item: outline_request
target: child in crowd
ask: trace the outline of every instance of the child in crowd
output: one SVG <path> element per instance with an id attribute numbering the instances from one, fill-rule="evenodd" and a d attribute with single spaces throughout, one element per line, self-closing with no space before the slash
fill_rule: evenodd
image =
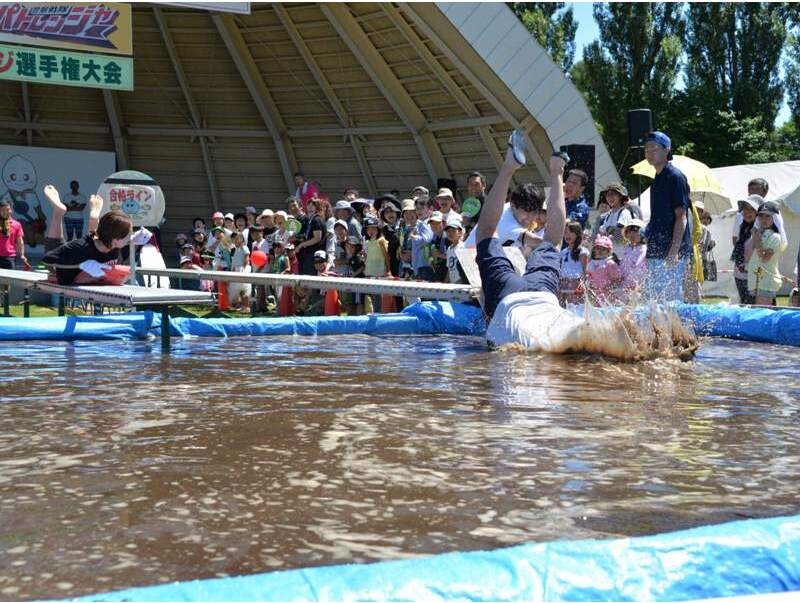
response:
<path id="1" fill-rule="evenodd" d="M 302 313 L 298 307 L 298 312 L 306 316 L 321 316 L 325 315 L 325 308 L 328 292 L 326 291 L 312 288 L 305 290 L 304 294 Z M 314 253 L 314 265 L 318 276 L 327 277 L 334 275 L 328 271 L 328 259 L 326 250 L 319 250 Z"/>
<path id="2" fill-rule="evenodd" d="M 412 252 L 412 244 L 411 233 L 416 225 L 417 219 L 414 203 L 412 199 L 407 199 L 402 202 L 402 211 L 403 221 L 399 236 L 400 244 L 399 252 L 400 254 L 400 277 L 407 280 L 413 279 Z"/>
<path id="3" fill-rule="evenodd" d="M 463 235 L 463 227 L 460 219 L 454 217 L 447 221 L 445 229 L 445 234 L 447 239 L 448 245 L 446 252 L 447 283 L 455 284 L 463 284 L 467 282 L 465 275 L 460 265 L 458 258 L 458 251 L 464 248 Z"/>
<path id="4" fill-rule="evenodd" d="M 250 252 L 245 243 L 244 235 L 240 231 L 235 231 L 231 234 L 234 246 L 231 258 L 231 271 L 241 273 L 250 272 L 250 264 L 249 260 Z M 243 311 L 249 310 L 249 299 L 251 295 L 251 285 L 246 283 L 241 283 L 231 282 L 229 285 L 229 298 L 231 305 L 234 310 Z"/>
<path id="5" fill-rule="evenodd" d="M 756 224 L 758 208 L 764 203 L 762 196 L 753 194 L 738 202 L 738 204 L 742 219 L 731 256 L 734 266 L 734 279 L 741 304 L 752 304 L 756 302 L 749 291 L 748 257 L 747 250 L 751 248 L 748 244 Z"/>
<path id="6" fill-rule="evenodd" d="M 383 224 L 382 232 L 388 243 L 388 247 L 390 263 L 390 271 L 393 276 L 399 276 L 399 258 L 400 236 L 399 229 L 400 227 L 398 209 L 396 205 L 389 200 L 381 206 L 380 213 Z"/>
<path id="7" fill-rule="evenodd" d="M 601 196 L 597 204 L 598 217 L 596 219 L 591 232 L 592 239 L 600 233 L 600 229 L 605 222 L 611 210 L 610 204 L 609 203 L 605 196 Z"/>
<path id="8" fill-rule="evenodd" d="M 713 250 L 716 245 L 709 228 L 712 221 L 712 217 L 709 212 L 703 209 L 701 215 L 701 221 L 703 229 L 703 234 L 700 243 L 700 247 L 701 259 L 705 281 L 710 282 L 716 282 L 718 277 L 716 261 L 714 255 Z"/>
<path id="9" fill-rule="evenodd" d="M 250 248 L 250 243 L 249 232 L 247 215 L 243 213 L 239 213 L 234 216 L 235 229 L 243 236 L 244 240 L 245 247 Z"/>
<path id="10" fill-rule="evenodd" d="M 257 217 L 257 222 L 263 229 L 263 237 L 270 251 L 272 246 L 275 241 L 278 230 L 276 226 L 275 214 L 271 209 L 266 209 Z"/>
<path id="11" fill-rule="evenodd" d="M 182 233 L 177 233 L 175 240 L 175 249 L 176 257 L 180 265 L 180 260 L 183 255 L 182 251 L 185 245 L 188 245 L 193 248 L 192 244 L 188 242 L 188 238 L 186 234 Z"/>
<path id="12" fill-rule="evenodd" d="M 279 267 L 285 267 L 282 273 L 289 274 L 299 274 L 299 264 L 294 245 L 291 242 L 282 247 L 279 245 L 274 246 L 274 253 L 285 250 L 284 262 L 280 260 L 280 255 L 273 260 L 273 272 L 278 273 Z M 294 314 L 294 287 L 282 286 L 279 299 L 279 315 L 284 316 L 289 316 Z"/>
<path id="13" fill-rule="evenodd" d="M 249 229 L 250 234 L 251 266 L 252 273 L 268 273 L 270 269 L 269 260 L 270 246 L 263 236 L 263 227 L 259 224 L 254 223 Z M 255 297 L 255 311 L 260 313 L 267 312 L 266 300 L 266 285 L 257 285 L 254 287 Z M 262 252 L 268 258 L 263 265 L 257 266 L 252 263 L 253 252 Z"/>
<path id="14" fill-rule="evenodd" d="M 285 211 L 282 210 L 275 212 L 273 217 L 275 230 L 272 233 L 270 239 L 270 243 L 281 242 L 285 246 L 288 242 L 288 235 L 286 232 L 286 222 L 288 218 L 288 214 Z M 265 238 L 267 238 L 266 231 L 265 229 Z"/>
<path id="15" fill-rule="evenodd" d="M 223 220 L 223 227 L 229 232 L 225 233 L 230 237 L 230 236 L 236 228 L 235 218 L 234 214 L 230 213 L 225 214 Z"/>
<path id="16" fill-rule="evenodd" d="M 214 270 L 229 270 L 231 265 L 231 252 L 226 243 L 226 235 L 223 227 L 214 227 L 212 230 L 212 236 L 216 243 L 212 265 Z"/>
<path id="17" fill-rule="evenodd" d="M 620 268 L 623 277 L 622 288 L 627 301 L 643 286 L 647 277 L 647 263 L 646 258 L 647 246 L 643 235 L 646 223 L 639 219 L 635 218 L 630 220 L 623 230 L 623 235 L 627 241 L 620 264 Z"/>
<path id="18" fill-rule="evenodd" d="M 341 277 L 349 277 L 351 273 L 346 247 L 349 229 L 349 225 L 347 221 L 340 219 L 334 224 L 334 238 L 335 242 L 332 272 Z M 342 306 L 346 308 L 352 304 L 353 293 L 339 290 L 339 299 Z"/>
<path id="19" fill-rule="evenodd" d="M 616 258 L 613 254 L 613 243 L 609 237 L 599 234 L 595 239 L 590 261 L 587 266 L 587 280 L 593 301 L 600 303 L 613 303 L 617 297 L 618 288 L 622 281 L 622 275 Z"/>
<path id="20" fill-rule="evenodd" d="M 206 281 L 195 280 L 196 279 L 186 279 L 179 279 L 180 289 L 187 290 L 197 291 L 201 289 L 201 285 Z M 186 270 L 201 270 L 193 261 L 191 256 L 185 255 L 180 258 L 179 263 L 179 268 Z"/>
<path id="21" fill-rule="evenodd" d="M 180 260 L 183 264 L 183 259 L 188 256 L 192 263 L 192 264 L 196 266 L 201 270 L 203 269 L 203 263 L 200 255 L 195 249 L 194 245 L 187 241 L 182 245 L 180 250 L 181 252 Z"/>
<path id="22" fill-rule="evenodd" d="M 366 255 L 364 271 L 364 276 L 371 278 L 382 278 L 390 274 L 390 263 L 388 251 L 388 243 L 381 231 L 378 219 L 368 214 L 364 219 L 364 237 L 366 248 Z M 373 311 L 378 314 L 381 310 L 381 295 L 370 295 L 369 297 L 372 303 Z"/>
<path id="23" fill-rule="evenodd" d="M 192 231 L 200 230 L 204 233 L 208 232 L 207 231 L 206 223 L 204 219 L 200 217 L 193 218 L 192 227 Z"/>
<path id="24" fill-rule="evenodd" d="M 350 276 L 349 267 L 345 248 L 348 234 L 348 223 L 343 220 L 337 220 L 334 226 L 334 238 L 335 244 L 334 249 L 333 268 L 333 272 L 340 276 Z"/>
<path id="25" fill-rule="evenodd" d="M 388 253 L 388 243 L 383 236 L 377 219 L 371 216 L 366 216 L 364 222 L 364 237 L 366 245 L 366 257 L 364 275 L 371 278 L 381 278 L 390 273 L 390 265 Z"/>
<path id="26" fill-rule="evenodd" d="M 269 256 L 271 252 L 271 246 L 264 236 L 264 228 L 257 224 L 255 224 L 249 228 L 250 232 L 250 251 L 260 251 Z M 259 272 L 268 272 L 269 267 L 266 263 L 264 266 L 254 271 Z"/>
<path id="27" fill-rule="evenodd" d="M 445 219 L 442 213 L 438 210 L 432 212 L 428 221 L 428 225 L 433 234 L 429 247 L 429 254 L 428 263 L 433 273 L 433 282 L 444 282 L 447 276 L 447 265 L 446 261 L 447 239 L 445 233 Z M 453 211 L 454 216 L 459 216 Z"/>
<path id="28" fill-rule="evenodd" d="M 760 206 L 757 213 L 757 225 L 753 228 L 751 237 L 752 243 L 749 260 L 747 264 L 748 288 L 750 295 L 754 297 L 755 305 L 775 305 L 775 298 L 782 284 L 782 278 L 778 268 L 780 259 L 787 246 L 782 239 L 781 232 L 776 222 L 779 215 L 779 206 L 773 201 L 766 201 Z"/>
<path id="29" fill-rule="evenodd" d="M 349 236 L 346 243 L 346 252 L 351 275 L 354 278 L 364 278 L 365 264 L 361 256 L 362 247 L 360 238 Z M 363 294 L 359 293 L 355 293 L 346 310 L 349 315 L 360 315 L 364 314 Z"/>
<path id="30" fill-rule="evenodd" d="M 283 242 L 276 241 L 272 247 L 272 252 L 270 256 L 270 267 L 269 271 L 274 274 L 282 274 L 291 273 L 289 260 L 286 251 L 285 247 L 289 247 L 289 245 L 284 246 Z"/>
<path id="31" fill-rule="evenodd" d="M 561 271 L 560 290 L 563 303 L 569 303 L 578 304 L 583 302 L 582 283 L 585 278 L 590 254 L 588 248 L 582 245 L 583 239 L 583 232 L 580 223 L 573 221 L 566 225 L 564 237 L 565 245 L 561 252 Z"/>

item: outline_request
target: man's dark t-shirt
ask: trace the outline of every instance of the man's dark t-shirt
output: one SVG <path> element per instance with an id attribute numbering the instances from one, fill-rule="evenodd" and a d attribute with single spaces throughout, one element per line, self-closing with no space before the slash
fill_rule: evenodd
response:
<path id="1" fill-rule="evenodd" d="M 689 188 L 685 175 L 668 161 L 661 173 L 657 174 L 650 188 L 651 217 L 646 231 L 647 241 L 647 250 L 646 257 L 654 259 L 666 259 L 671 246 L 675 219 L 674 209 L 682 206 L 687 212 L 687 225 L 678 251 L 681 258 L 691 255 L 691 247 L 690 230 L 688 221 L 689 209 Z"/>
<path id="2" fill-rule="evenodd" d="M 129 257 L 129 251 L 128 246 L 120 250 L 114 249 L 106 253 L 100 252 L 95 245 L 92 234 L 87 234 L 84 238 L 74 239 L 45 254 L 42 261 L 47 266 L 65 266 L 64 268 L 56 267 L 56 274 L 58 283 L 64 285 L 72 285 L 75 279 L 82 270 L 77 266 L 87 260 L 95 260 L 101 263 L 105 263 L 114 260 L 124 263 Z"/>

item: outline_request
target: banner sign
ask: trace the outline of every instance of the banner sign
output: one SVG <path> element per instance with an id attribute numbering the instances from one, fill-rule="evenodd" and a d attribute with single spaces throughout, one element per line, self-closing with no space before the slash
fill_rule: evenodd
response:
<path id="1" fill-rule="evenodd" d="M 28 253 L 37 258 L 43 254 L 43 242 L 50 217 L 50 205 L 44 197 L 43 190 L 47 184 L 52 184 L 59 191 L 61 200 L 67 208 L 64 222 L 66 239 L 84 236 L 88 212 L 88 197 L 97 189 L 107 174 L 115 169 L 116 158 L 113 152 L 21 146 L 0 145 L 0 198 L 12 204 L 12 217 L 22 224 Z"/>
<path id="2" fill-rule="evenodd" d="M 154 2 L 160 4 L 199 9 L 214 12 L 225 12 L 243 14 L 250 14 L 251 11 L 250 2 L 220 1 L 222 2 Z"/>
<path id="3" fill-rule="evenodd" d="M 50 84 L 133 91 L 133 58 L 82 53 L 78 54 L 40 48 L 0 45 L 0 79 L 5 79 Z"/>
<path id="4" fill-rule="evenodd" d="M 132 55 L 132 28 L 131 5 L 116 3 L 0 3 L 0 42 L 17 43 L 47 47 L 101 52 L 115 54 Z"/>

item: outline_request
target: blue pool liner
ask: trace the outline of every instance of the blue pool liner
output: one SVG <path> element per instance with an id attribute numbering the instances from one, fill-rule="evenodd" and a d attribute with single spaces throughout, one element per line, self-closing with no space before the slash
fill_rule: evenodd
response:
<path id="1" fill-rule="evenodd" d="M 721 304 L 717 305 L 700 305 L 680 304 L 675 307 L 682 319 L 691 322 L 698 334 L 767 343 L 800 346 L 800 310 L 790 309 L 745 308 Z"/>
<path id="2" fill-rule="evenodd" d="M 444 302 L 421 302 L 408 307 L 400 313 L 364 316 L 257 318 L 172 318 L 170 322 L 172 336 L 228 337 L 237 336 L 370 334 L 377 335 L 445 334 L 481 336 L 486 332 L 482 311 L 477 306 Z M 0 318 L 0 340 L 82 340 L 139 339 L 160 333 L 160 314 L 148 312 L 95 316 L 31 318 Z M 800 310 L 774 310 L 722 305 L 697 305 L 677 304 L 676 308 L 682 319 L 690 321 L 699 334 L 760 342 L 800 346 Z"/>
<path id="3" fill-rule="evenodd" d="M 96 316 L 33 317 L 29 318 L 0 317 L 0 341 L 51 340 L 67 341 L 84 340 L 122 340 L 146 338 L 156 328 L 160 325 L 160 316 L 149 312 L 112 314 Z"/>
<path id="4" fill-rule="evenodd" d="M 486 552 L 457 552 L 416 559 L 365 564 L 318 567 L 236 577 L 181 582 L 124 590 L 74 599 L 80 601 L 421 601 L 631 601 L 636 600 L 673 601 L 794 591 L 800 589 L 800 516 L 734 522 L 651 536 L 610 540 L 561 541 L 525 545 Z"/>

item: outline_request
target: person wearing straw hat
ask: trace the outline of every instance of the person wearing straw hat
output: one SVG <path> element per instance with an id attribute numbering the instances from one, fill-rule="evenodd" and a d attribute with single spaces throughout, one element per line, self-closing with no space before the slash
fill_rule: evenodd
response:
<path id="1" fill-rule="evenodd" d="M 435 198 L 439 205 L 443 220 L 446 224 L 451 218 L 455 218 L 461 221 L 461 215 L 454 209 L 455 201 L 452 191 L 448 188 L 442 188 L 439 189 Z"/>
<path id="2" fill-rule="evenodd" d="M 603 218 L 598 229 L 598 233 L 609 237 L 613 244 L 613 251 L 618 257 L 622 257 L 626 242 L 623 235 L 624 228 L 634 216 L 632 212 L 627 205 L 630 198 L 625 186 L 618 182 L 612 182 L 605 186 L 600 194 L 600 198 L 608 202 L 610 210 Z"/>

